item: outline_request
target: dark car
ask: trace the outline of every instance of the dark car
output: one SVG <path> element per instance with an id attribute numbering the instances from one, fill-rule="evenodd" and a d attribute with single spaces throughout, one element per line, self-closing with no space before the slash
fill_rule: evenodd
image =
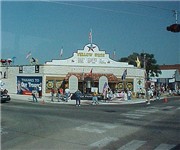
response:
<path id="1" fill-rule="evenodd" d="M 5 90 L 0 92 L 1 98 L 1 103 L 3 103 L 11 100 L 10 95 L 8 95 L 8 92 L 5 88 Z"/>

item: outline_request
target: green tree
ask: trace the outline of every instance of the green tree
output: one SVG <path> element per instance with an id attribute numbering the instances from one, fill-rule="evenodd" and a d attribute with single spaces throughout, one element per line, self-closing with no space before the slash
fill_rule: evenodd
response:
<path id="1" fill-rule="evenodd" d="M 136 65 L 137 56 L 140 61 L 141 63 L 141 68 L 146 68 L 147 79 L 149 79 L 151 77 L 158 77 L 161 72 L 159 65 L 157 63 L 156 59 L 155 59 L 153 54 L 143 53 L 137 54 L 139 53 L 134 53 L 128 56 L 129 57 L 124 57 L 119 60 L 121 62 L 127 62 L 132 65 L 136 66 Z"/>

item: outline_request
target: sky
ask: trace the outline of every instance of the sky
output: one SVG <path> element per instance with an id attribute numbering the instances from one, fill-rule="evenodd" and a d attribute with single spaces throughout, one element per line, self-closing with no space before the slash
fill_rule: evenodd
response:
<path id="1" fill-rule="evenodd" d="M 79 49 L 83 49 L 85 45 L 89 43 L 89 33 L 92 28 L 92 35 L 93 43 L 97 45 L 100 50 L 104 50 L 110 54 L 110 58 L 113 58 L 113 54 L 115 50 L 115 60 L 117 61 L 123 57 L 127 57 L 132 54 L 145 52 L 146 53 L 153 54 L 159 65 L 167 64 L 166 65 L 180 64 L 180 33 L 167 32 L 166 27 L 175 23 L 175 16 L 172 10 L 176 10 L 179 12 L 178 17 L 178 24 L 180 21 L 180 1 L 101 1 L 42 1 L 1 1 L 1 58 L 6 59 L 16 57 L 14 64 L 19 65 L 25 65 L 29 64 L 29 60 L 25 58 L 30 51 L 32 56 L 38 60 L 40 64 L 43 64 L 54 59 L 66 59 L 72 57 L 74 52 L 75 52 Z M 61 58 L 60 52 L 63 47 L 63 54 Z"/>

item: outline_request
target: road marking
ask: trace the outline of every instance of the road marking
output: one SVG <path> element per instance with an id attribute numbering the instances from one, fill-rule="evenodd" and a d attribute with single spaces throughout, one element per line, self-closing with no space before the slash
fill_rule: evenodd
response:
<path id="1" fill-rule="evenodd" d="M 121 115 L 128 117 L 128 118 L 137 119 L 145 116 L 146 115 L 151 114 L 149 113 L 154 113 L 160 110 L 156 107 L 150 107 L 146 109 L 141 109 L 133 111 L 127 112 L 128 113 L 124 113 Z"/>
<path id="2" fill-rule="evenodd" d="M 139 148 L 146 143 L 146 141 L 134 140 L 132 140 L 132 141 L 124 145 L 117 150 L 135 150 Z"/>
<path id="3" fill-rule="evenodd" d="M 146 115 L 141 114 L 129 113 L 125 113 L 121 115 L 125 116 L 129 118 L 136 119 L 137 119 L 142 117 Z"/>
<path id="4" fill-rule="evenodd" d="M 107 145 L 111 142 L 113 141 L 117 141 L 118 139 L 119 138 L 109 137 L 105 137 L 105 138 L 100 140 L 100 141 L 95 142 L 91 144 L 90 143 L 90 147 L 96 147 L 101 148 Z"/>
<path id="5" fill-rule="evenodd" d="M 169 150 L 176 146 L 177 145 L 169 144 L 162 144 L 164 143 L 160 144 L 156 149 L 153 150 Z"/>
<path id="6" fill-rule="evenodd" d="M 158 109 L 149 109 L 145 110 L 136 110 L 134 111 L 139 112 L 145 114 L 154 113 L 158 111 Z"/>
<path id="7" fill-rule="evenodd" d="M 177 110 L 180 110 L 180 107 L 178 107 Z"/>
<path id="8" fill-rule="evenodd" d="M 105 132 L 109 129 L 113 129 L 117 127 L 117 125 L 108 124 L 104 123 L 99 123 L 91 122 L 93 123 L 89 123 L 76 127 L 75 129 L 79 131 L 91 132 L 100 133 L 104 133 Z"/>
<path id="9" fill-rule="evenodd" d="M 173 106 L 167 106 L 165 107 L 161 108 L 163 109 L 171 109 L 175 107 Z"/>
<path id="10" fill-rule="evenodd" d="M 95 129 L 84 127 L 76 127 L 76 130 L 81 131 L 90 132 L 99 133 L 103 133 L 107 131 L 105 130 L 99 129 Z"/>

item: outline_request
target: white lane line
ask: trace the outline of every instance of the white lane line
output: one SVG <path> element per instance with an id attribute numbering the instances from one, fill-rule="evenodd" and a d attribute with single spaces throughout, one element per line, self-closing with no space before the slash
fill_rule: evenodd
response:
<path id="1" fill-rule="evenodd" d="M 140 114 L 130 113 L 126 113 L 121 115 L 125 116 L 129 118 L 132 118 L 136 119 L 140 118 L 144 116 L 144 114 Z"/>
<path id="2" fill-rule="evenodd" d="M 98 133 L 103 133 L 107 131 L 108 130 L 113 129 L 117 127 L 117 125 L 108 124 L 100 123 L 89 123 L 82 125 L 75 128 L 75 130 L 89 132 L 93 133 L 91 132 Z"/>
<path id="3" fill-rule="evenodd" d="M 169 150 L 176 146 L 177 145 L 169 144 L 165 144 L 164 143 L 160 144 L 156 149 L 153 150 Z"/>
<path id="4" fill-rule="evenodd" d="M 153 109 L 151 110 L 135 110 L 136 112 L 144 114 L 154 113 L 158 111 L 157 109 Z"/>
<path id="5" fill-rule="evenodd" d="M 180 107 L 177 107 L 177 110 L 180 110 Z"/>
<path id="6" fill-rule="evenodd" d="M 105 137 L 105 138 L 100 140 L 100 141 L 95 142 L 91 144 L 90 143 L 90 147 L 96 147 L 101 148 L 107 145 L 111 142 L 113 141 L 117 141 L 118 139 L 119 138 L 109 137 Z"/>
<path id="7" fill-rule="evenodd" d="M 103 133 L 107 131 L 105 130 L 99 129 L 95 129 L 83 127 L 76 127 L 76 130 L 81 131 L 93 133 L 93 132 L 96 133 Z"/>
<path id="8" fill-rule="evenodd" d="M 132 141 L 124 145 L 117 150 L 135 150 L 139 148 L 146 143 L 146 141 L 134 140 L 132 140 Z"/>
<path id="9" fill-rule="evenodd" d="M 167 107 L 162 107 L 162 109 L 171 109 L 175 107 L 176 106 L 165 106 Z"/>

